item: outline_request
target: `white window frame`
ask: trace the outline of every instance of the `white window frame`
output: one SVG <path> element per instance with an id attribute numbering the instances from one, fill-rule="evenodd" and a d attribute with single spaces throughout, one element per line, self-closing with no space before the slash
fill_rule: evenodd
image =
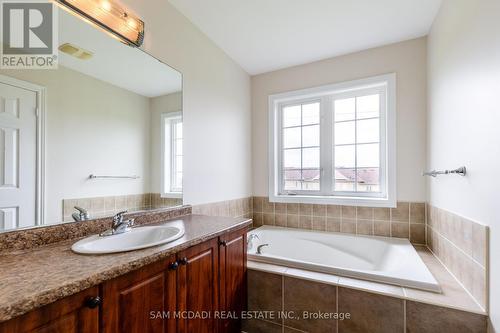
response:
<path id="1" fill-rule="evenodd" d="M 174 156 L 176 155 L 173 137 L 174 133 L 173 127 L 175 123 L 182 121 L 182 112 L 176 112 L 162 113 L 161 116 L 161 198 L 182 198 L 182 189 L 172 188 L 172 184 L 174 184 L 175 171 L 175 161 Z"/>
<path id="2" fill-rule="evenodd" d="M 373 77 L 306 89 L 270 95 L 269 102 L 269 196 L 271 202 L 307 203 L 381 207 L 396 207 L 396 74 L 392 73 Z M 334 177 L 334 163 L 331 148 L 334 144 L 333 121 L 333 100 L 368 94 L 373 91 L 381 94 L 380 127 L 380 181 L 381 189 L 380 193 L 360 192 L 336 192 L 332 195 L 332 181 Z M 310 191 L 282 191 L 282 131 L 281 110 L 284 106 L 321 100 L 320 119 L 320 142 L 327 142 L 331 139 L 331 144 L 324 144 L 320 146 L 321 190 L 316 192 Z"/>

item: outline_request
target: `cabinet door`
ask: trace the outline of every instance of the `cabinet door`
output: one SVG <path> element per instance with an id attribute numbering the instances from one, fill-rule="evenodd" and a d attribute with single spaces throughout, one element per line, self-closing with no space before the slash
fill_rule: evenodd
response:
<path id="1" fill-rule="evenodd" d="M 216 310 L 218 309 L 218 243 L 217 238 L 195 246 L 178 253 L 177 258 L 178 258 L 179 266 L 177 273 L 177 308 L 181 317 L 178 319 L 178 333 L 212 333 L 217 331 L 214 318 Z"/>
<path id="2" fill-rule="evenodd" d="M 98 302 L 93 303 L 89 300 L 96 300 L 99 295 L 98 287 L 94 287 L 86 290 L 30 312 L 17 318 L 15 318 L 0 325 L 0 333 L 28 333 L 93 333 L 98 332 L 99 322 L 99 306 Z"/>
<path id="3" fill-rule="evenodd" d="M 221 312 L 220 329 L 220 333 L 241 332 L 241 320 L 237 319 L 241 317 L 241 312 L 245 309 L 246 301 L 246 234 L 247 228 L 235 231 L 220 237 L 219 247 L 220 275 L 220 306 Z"/>
<path id="4" fill-rule="evenodd" d="M 168 269 L 169 263 L 175 261 L 175 257 L 173 256 L 167 260 L 157 262 L 104 283 L 102 287 L 103 304 L 102 309 L 102 332 L 107 333 L 158 333 L 175 333 L 175 328 L 168 319 L 170 306 L 175 303 L 175 292 L 172 293 L 172 283 L 175 291 L 175 280 L 171 274 L 175 277 L 175 272 L 170 273 Z"/>

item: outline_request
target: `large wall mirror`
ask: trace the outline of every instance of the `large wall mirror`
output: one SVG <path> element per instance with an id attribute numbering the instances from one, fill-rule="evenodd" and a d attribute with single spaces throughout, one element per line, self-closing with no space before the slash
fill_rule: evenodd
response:
<path id="1" fill-rule="evenodd" d="M 23 228 L 109 216 L 124 210 L 132 211 L 182 205 L 182 74 L 139 49 L 125 45 L 100 29 L 63 10 L 59 10 L 59 67 L 54 70 L 0 70 L 0 232 Z"/>

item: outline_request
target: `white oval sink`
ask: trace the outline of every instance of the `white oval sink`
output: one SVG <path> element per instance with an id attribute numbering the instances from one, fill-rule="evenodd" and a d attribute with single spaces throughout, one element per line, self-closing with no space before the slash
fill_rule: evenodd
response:
<path id="1" fill-rule="evenodd" d="M 184 229 L 172 226 L 147 226 L 134 228 L 128 232 L 120 234 L 102 237 L 98 235 L 91 236 L 74 243 L 71 248 L 74 252 L 82 254 L 98 254 L 115 253 L 136 250 L 163 244 L 176 240 L 184 235 Z"/>

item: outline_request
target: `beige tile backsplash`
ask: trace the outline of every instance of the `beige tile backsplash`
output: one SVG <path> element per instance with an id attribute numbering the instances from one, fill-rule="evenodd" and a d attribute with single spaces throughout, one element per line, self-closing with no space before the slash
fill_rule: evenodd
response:
<path id="1" fill-rule="evenodd" d="M 144 209 L 169 207 L 182 205 L 182 198 L 161 198 L 160 193 L 144 193 L 146 194 L 141 194 L 114 196 L 88 198 L 68 199 L 63 199 L 63 221 L 68 222 L 73 221 L 72 213 L 76 212 L 74 207 L 78 206 L 88 210 L 91 217 L 99 217 L 108 216 L 124 210 L 132 211 Z"/>
<path id="2" fill-rule="evenodd" d="M 440 260 L 461 283 L 483 308 L 487 309 L 487 301 L 488 251 L 489 247 L 488 242 L 488 227 L 475 222 L 434 206 L 428 205 L 427 212 L 427 245 Z"/>
<path id="3" fill-rule="evenodd" d="M 253 197 L 247 197 L 245 198 L 237 199 L 217 202 L 198 205 L 194 205 L 192 208 L 192 214 L 198 214 L 212 216 L 244 217 L 248 218 L 252 217 Z M 262 209 L 262 206 L 259 208 Z M 273 216 L 274 219 L 274 213 Z"/>
<path id="4" fill-rule="evenodd" d="M 314 204 L 276 203 L 270 202 L 267 197 L 253 197 L 253 217 L 255 226 L 269 225 L 316 230 L 322 230 L 367 235 L 391 236 L 410 239 L 414 244 L 425 244 L 425 220 L 426 216 L 425 209 L 425 203 L 419 202 L 398 202 L 396 209 L 380 208 Z"/>

